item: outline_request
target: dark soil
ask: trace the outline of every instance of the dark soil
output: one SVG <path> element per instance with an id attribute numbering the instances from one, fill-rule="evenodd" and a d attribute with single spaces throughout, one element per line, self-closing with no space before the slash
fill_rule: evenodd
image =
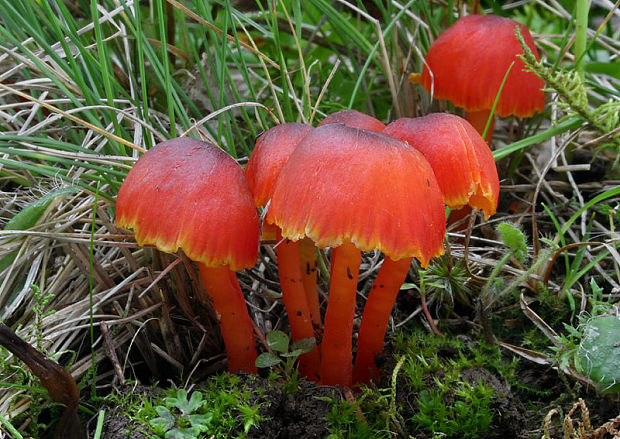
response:
<path id="1" fill-rule="evenodd" d="M 284 439 L 307 438 L 325 438 L 328 433 L 328 424 L 326 418 L 331 409 L 331 403 L 322 398 L 340 399 L 341 395 L 337 388 L 322 386 L 304 380 L 300 382 L 298 392 L 291 394 L 276 394 L 263 414 L 269 419 L 261 423 L 259 428 L 250 430 L 248 438 L 255 439 Z"/>
<path id="2" fill-rule="evenodd" d="M 494 388 L 495 394 L 492 405 L 493 417 L 492 427 L 484 439 L 538 438 L 542 436 L 545 415 L 552 409 L 558 410 L 551 424 L 551 437 L 559 438 L 563 436 L 561 422 L 579 398 L 570 392 L 554 370 L 533 366 L 523 376 L 525 382 L 536 387 L 546 388 L 550 392 L 541 392 L 542 397 L 538 399 L 529 391 L 514 391 L 504 378 L 484 368 L 474 367 L 462 371 L 461 378 L 473 385 L 481 383 Z M 332 409 L 332 400 L 344 400 L 342 393 L 338 388 L 323 386 L 302 380 L 299 384 L 298 391 L 292 394 L 285 394 L 265 378 L 258 378 L 245 381 L 244 385 L 250 384 L 256 388 L 251 404 L 261 404 L 260 414 L 264 419 L 258 427 L 252 427 L 247 435 L 248 439 L 265 439 L 326 438 L 329 434 L 327 416 Z M 132 438 L 136 439 L 149 438 L 148 427 L 137 424 L 125 414 L 123 406 L 108 407 L 101 438 L 108 439 Z M 589 413 L 589 419 L 595 429 L 620 413 L 620 402 L 596 396 L 593 392 L 585 392 L 584 397 Z M 155 394 L 151 388 L 139 387 L 126 390 L 136 396 L 151 397 Z M 398 399 L 404 406 L 411 405 L 417 395 L 402 391 Z M 576 427 L 578 422 L 583 422 L 581 413 L 578 409 L 572 417 Z M 90 438 L 94 435 L 95 419 L 89 424 Z M 233 437 L 242 432 L 241 428 Z"/>
<path id="3" fill-rule="evenodd" d="M 620 401 L 600 396 L 571 379 L 560 375 L 556 370 L 524 361 L 520 361 L 511 382 L 518 382 L 511 386 L 508 379 L 492 368 L 474 366 L 462 369 L 459 376 L 461 380 L 475 386 L 482 384 L 493 389 L 494 395 L 490 406 L 493 416 L 490 430 L 479 439 L 539 438 L 543 436 L 545 417 L 552 409 L 558 410 L 550 423 L 550 438 L 564 438 L 562 423 L 579 398 L 584 398 L 588 419 L 594 429 L 620 414 Z M 250 429 L 246 437 L 250 439 L 285 439 L 326 438 L 330 434 L 328 416 L 333 409 L 335 401 L 345 401 L 343 390 L 335 387 L 322 386 L 303 380 L 299 382 L 296 393 L 284 393 L 280 385 L 263 377 L 251 375 L 240 375 L 240 387 L 249 391 L 249 406 L 259 405 L 260 424 Z M 148 426 L 138 424 L 127 415 L 126 407 L 118 404 L 106 408 L 102 439 L 136 438 L 150 438 Z M 410 421 L 417 411 L 417 393 L 412 390 L 401 372 L 398 376 L 397 389 L 397 402 L 399 406 L 399 421 L 405 435 L 418 438 L 433 437 L 423 433 L 414 435 L 409 429 Z M 118 400 L 136 401 L 163 396 L 158 388 L 136 386 L 118 391 Z M 388 389 L 394 364 L 393 357 L 387 354 L 384 358 L 383 377 L 377 389 Z M 446 346 L 436 352 L 443 361 L 455 360 L 461 353 L 456 349 Z M 584 420 L 581 409 L 576 409 L 569 420 L 577 428 Z M 442 376 L 424 376 L 425 388 L 431 388 L 436 385 L 434 379 Z M 365 415 L 369 424 L 381 414 L 367 411 Z M 243 429 L 240 425 L 229 437 L 243 437 Z M 96 419 L 92 418 L 88 425 L 91 438 L 94 434 Z M 192 390 L 207 388 L 207 384 L 197 384 Z M 600 435 L 601 439 L 612 438 L 612 435 Z M 386 437 L 383 431 L 375 437 Z M 355 439 L 356 435 L 340 436 Z M 473 340 L 468 339 L 467 343 L 476 344 Z"/>
<path id="4" fill-rule="evenodd" d="M 121 438 L 144 439 L 151 437 L 144 433 L 144 427 L 137 424 L 133 421 L 117 407 L 117 408 L 107 415 L 103 427 L 101 437 L 104 438 L 117 439 Z M 94 437 L 94 431 L 91 431 L 91 437 Z"/>
<path id="5" fill-rule="evenodd" d="M 328 433 L 328 424 L 326 418 L 331 409 L 332 404 L 326 399 L 339 400 L 343 398 L 338 388 L 318 385 L 304 380 L 300 380 L 297 392 L 290 394 L 285 394 L 270 381 L 264 378 L 258 377 L 246 379 L 242 376 L 241 386 L 250 386 L 253 390 L 249 401 L 250 405 L 260 404 L 259 415 L 264 419 L 258 427 L 252 427 L 246 437 L 250 439 L 262 439 L 325 438 Z M 101 438 L 112 439 L 131 438 L 144 439 L 153 437 L 147 434 L 149 427 L 138 424 L 125 413 L 126 408 L 121 405 L 115 405 L 107 409 Z M 150 398 L 164 395 L 143 386 L 138 386 L 121 391 L 131 393 L 131 398 Z M 91 438 L 94 434 L 96 419 L 92 419 L 88 427 Z M 234 437 L 242 433 L 241 427 Z M 194 390 L 200 390 L 200 386 L 196 386 Z"/>

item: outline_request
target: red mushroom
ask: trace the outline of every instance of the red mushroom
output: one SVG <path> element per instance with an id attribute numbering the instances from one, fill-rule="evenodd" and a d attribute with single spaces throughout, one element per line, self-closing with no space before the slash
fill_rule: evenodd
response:
<path id="1" fill-rule="evenodd" d="M 307 238 L 296 242 L 281 238 L 280 229 L 276 227 L 278 270 L 282 291 L 284 304 L 288 315 L 293 341 L 314 337 L 318 339 L 315 335 L 315 327 L 318 331 L 322 327 L 316 279 L 316 256 L 314 244 Z M 282 168 L 297 145 L 313 128 L 302 123 L 284 123 L 271 128 L 258 138 L 247 165 L 245 171 L 256 206 L 263 207 L 267 205 L 271 196 L 272 189 Z M 299 367 L 301 375 L 313 380 L 318 380 L 320 359 L 318 346 L 299 358 Z"/>
<path id="2" fill-rule="evenodd" d="M 340 124 L 330 124 L 315 128 L 299 143 L 281 172 L 273 192 L 271 203 L 266 220 L 275 222 L 282 230 L 282 235 L 292 240 L 310 237 L 320 248 L 331 247 L 331 284 L 321 351 L 321 381 L 325 384 L 352 385 L 352 332 L 361 252 L 379 249 L 395 261 L 417 257 L 423 265 L 428 264 L 430 258 L 443 253 L 442 241 L 445 230 L 444 210 L 440 192 L 430 166 L 420 153 L 404 143 L 384 134 L 350 127 Z"/>
<path id="3" fill-rule="evenodd" d="M 468 205 L 482 211 L 487 219 L 496 212 L 499 195 L 499 180 L 496 165 L 491 150 L 476 130 L 465 120 L 458 116 L 445 113 L 434 113 L 423 117 L 398 119 L 387 126 L 384 133 L 406 142 L 424 155 L 433 169 L 444 198 L 444 203 L 453 210 Z"/>
<path id="4" fill-rule="evenodd" d="M 487 218 L 495 212 L 497 206 L 499 191 L 499 181 L 495 164 L 491 151 L 486 143 L 468 122 L 457 116 L 446 114 L 432 114 L 421 118 L 401 118 L 389 124 L 383 132 L 407 143 L 423 154 L 432 167 L 443 196 L 444 203 L 453 208 L 469 205 L 481 209 Z M 387 257 L 376 278 L 366 303 L 359 332 L 354 374 L 354 383 L 368 383 L 371 379 L 379 376 L 374 360 L 383 348 L 383 340 L 395 296 L 406 275 L 408 267 L 404 261 L 393 262 Z"/>
<path id="5" fill-rule="evenodd" d="M 318 126 L 326 125 L 327 124 L 342 123 L 347 126 L 355 128 L 364 129 L 380 132 L 385 128 L 385 124 L 373 117 L 353 109 L 347 109 L 338 111 L 329 115 L 320 122 Z"/>
<path id="6" fill-rule="evenodd" d="M 459 19 L 439 36 L 429 49 L 421 79 L 422 86 L 433 93 L 436 98 L 450 100 L 458 107 L 464 108 L 467 112 L 467 119 L 482 135 L 501 84 L 511 64 L 515 63 L 510 72 L 503 88 L 495 112 L 501 117 L 512 115 L 520 117 L 530 117 L 536 112 L 541 112 L 544 106 L 544 82 L 533 73 L 525 71 L 524 63 L 516 55 L 524 53 L 515 35 L 515 29 L 518 25 L 525 41 L 537 58 L 537 51 L 528 28 L 511 19 L 495 16 L 469 15 Z M 492 137 L 492 124 L 486 137 L 489 142 Z"/>
<path id="7" fill-rule="evenodd" d="M 353 372 L 353 382 L 357 384 L 369 382 L 372 376 L 378 377 L 378 371 L 374 364 L 374 357 L 383 350 L 383 343 L 393 305 L 399 290 L 406 277 L 412 258 L 408 257 L 395 261 L 386 255 L 376 278 L 365 306 L 362 324 L 360 328 L 361 344 L 359 335 L 355 365 Z M 386 125 L 375 118 L 355 110 L 341 110 L 326 117 L 318 126 L 333 123 L 342 123 L 347 126 L 381 132 L 385 129 Z"/>
<path id="8" fill-rule="evenodd" d="M 197 261 L 203 282 L 218 317 L 227 353 L 229 370 L 256 373 L 256 353 L 252 320 L 248 313 L 244 297 L 234 271 L 254 266 L 257 257 L 258 243 L 258 216 L 247 181 L 240 166 L 221 149 L 209 143 L 190 138 L 178 138 L 163 142 L 146 152 L 131 169 L 119 191 L 116 205 L 117 225 L 134 229 L 135 238 L 139 245 L 153 244 L 163 252 L 174 252 L 181 248 L 190 259 Z"/>

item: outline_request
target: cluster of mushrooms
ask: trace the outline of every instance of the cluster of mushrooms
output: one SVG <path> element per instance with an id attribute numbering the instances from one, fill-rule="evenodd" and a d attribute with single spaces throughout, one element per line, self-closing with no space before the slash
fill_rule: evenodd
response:
<path id="1" fill-rule="evenodd" d="M 401 118 L 386 125 L 372 117 L 353 110 L 340 111 L 325 118 L 317 127 L 296 123 L 282 123 L 261 134 L 244 170 L 219 147 L 190 137 L 167 140 L 145 153 L 130 171 L 117 196 L 117 225 L 133 229 L 138 245 L 150 244 L 167 253 L 181 250 L 198 265 L 202 280 L 218 317 L 228 359 L 229 370 L 257 373 L 254 328 L 235 271 L 255 266 L 261 226 L 263 239 L 274 240 L 281 288 L 293 341 L 314 337 L 317 341 L 313 350 L 299 357 L 300 375 L 327 385 L 352 386 L 379 378 L 375 357 L 382 352 L 387 325 L 398 292 L 415 257 L 424 268 L 432 258 L 442 255 L 446 223 L 445 206 L 455 209 L 468 206 L 481 210 L 486 219 L 497 211 L 499 180 L 492 152 L 480 133 L 491 108 L 509 65 L 514 62 L 495 111 L 498 115 L 528 117 L 544 107 L 543 84 L 533 73 L 527 72 L 516 55 L 522 52 L 514 33 L 518 25 L 529 47 L 537 53 L 528 30 L 514 21 L 498 17 L 473 15 L 462 18 L 437 39 L 429 50 L 419 82 L 437 98 L 447 99 L 466 110 L 471 123 L 456 115 L 438 113 L 416 118 Z M 361 252 L 380 250 L 385 256 L 364 307 L 353 360 L 353 326 Z M 329 297 L 323 319 L 317 289 L 316 248 L 331 248 L 331 269 Z M 258 207 L 265 215 L 259 226 Z"/>

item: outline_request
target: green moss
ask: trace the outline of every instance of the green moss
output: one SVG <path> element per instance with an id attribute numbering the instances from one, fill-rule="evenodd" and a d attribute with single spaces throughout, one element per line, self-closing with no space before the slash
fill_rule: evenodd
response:
<path id="1" fill-rule="evenodd" d="M 447 437 L 478 438 L 484 435 L 489 429 L 493 416 L 490 406 L 495 391 L 490 387 L 481 383 L 474 386 L 459 380 L 454 388 L 446 392 L 447 387 L 443 385 L 437 389 L 421 391 L 417 399 L 419 410 L 411 419 L 415 427 L 415 431 L 431 433 L 433 437 L 437 434 Z"/>
<path id="2" fill-rule="evenodd" d="M 242 377 L 226 373 L 213 377 L 198 390 L 188 392 L 184 389 L 170 389 L 165 391 L 163 395 L 144 395 L 139 392 L 127 394 L 123 397 L 115 396 L 110 397 L 123 407 L 123 411 L 139 425 L 143 425 L 153 437 L 166 437 L 187 438 L 191 437 L 228 438 L 242 438 L 246 436 L 251 427 L 259 424 L 263 419 L 259 413 L 260 401 L 264 390 L 261 386 L 252 386 L 252 381 L 259 378 L 252 376 Z"/>

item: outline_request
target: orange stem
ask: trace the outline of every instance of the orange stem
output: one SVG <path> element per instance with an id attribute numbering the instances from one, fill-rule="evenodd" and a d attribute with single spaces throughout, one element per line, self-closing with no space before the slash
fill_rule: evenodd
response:
<path id="1" fill-rule="evenodd" d="M 401 287 L 406 277 L 413 258 L 406 258 L 395 261 L 386 256 L 372 287 L 365 306 L 359 331 L 357 346 L 357 351 L 353 373 L 354 384 L 369 383 L 371 379 L 378 381 L 380 374 L 375 362 L 376 356 L 382 353 L 385 335 L 394 303 Z"/>
<path id="2" fill-rule="evenodd" d="M 347 242 L 332 250 L 330 291 L 328 304 L 325 317 L 325 326 L 321 349 L 321 383 L 328 385 L 338 385 L 348 387 L 352 385 L 352 337 L 356 298 L 357 286 L 361 256 L 360 250 L 356 248 L 354 244 Z"/>
<path id="3" fill-rule="evenodd" d="M 284 303 L 288 316 L 293 342 L 303 339 L 315 337 L 310 312 L 307 301 L 300 266 L 300 242 L 282 238 L 280 230 L 278 230 L 277 236 L 278 244 L 276 248 L 278 260 L 278 270 Z M 313 350 L 299 357 L 299 373 L 313 381 L 319 381 L 319 373 L 320 357 L 319 350 L 316 346 Z"/>
<path id="4" fill-rule="evenodd" d="M 311 239 L 306 237 L 299 240 L 300 248 L 300 265 L 303 283 L 307 301 L 315 333 L 321 334 L 322 329 L 322 322 L 320 310 L 319 296 L 317 286 L 317 250 L 315 244 Z"/>
<path id="5" fill-rule="evenodd" d="M 488 120 L 490 116 L 490 110 L 480 110 L 478 111 L 467 111 L 466 120 L 475 128 L 478 133 L 482 136 Z M 485 138 L 485 141 L 490 145 L 492 141 L 495 117 L 494 115 L 493 117 Z"/>
<path id="6" fill-rule="evenodd" d="M 244 296 L 242 292 L 235 273 L 226 266 L 216 267 L 208 267 L 202 263 L 198 263 L 201 277 L 207 292 L 211 298 L 213 307 L 218 317 L 228 359 L 228 368 L 231 373 L 239 370 L 250 373 L 257 373 L 255 362 L 257 356 L 255 347 L 254 332 L 254 327 L 248 312 Z"/>

